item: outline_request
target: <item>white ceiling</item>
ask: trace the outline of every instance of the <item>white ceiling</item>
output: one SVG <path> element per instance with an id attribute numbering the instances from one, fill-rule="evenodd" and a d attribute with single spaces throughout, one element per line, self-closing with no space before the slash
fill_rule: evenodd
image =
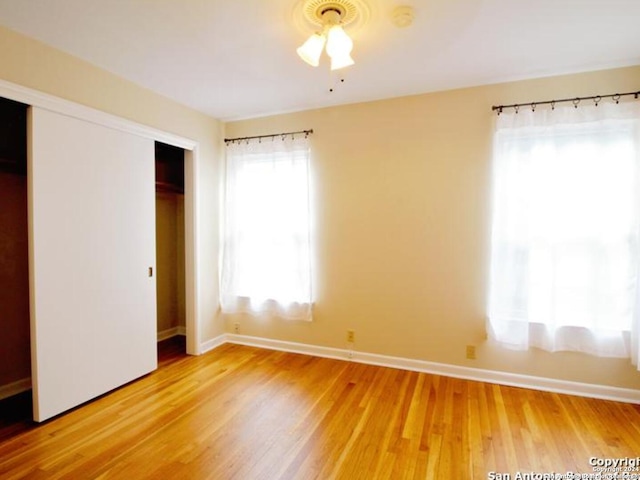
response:
<path id="1" fill-rule="evenodd" d="M 326 57 L 317 69 L 299 60 L 294 50 L 311 32 L 304 31 L 293 13 L 299 0 L 0 0 L 0 24 L 35 38 L 200 111 L 223 120 L 227 120 L 520 79 L 640 64 L 640 0 L 364 0 L 371 9 L 369 22 L 353 34 L 355 65 L 331 75 Z M 416 18 L 412 26 L 402 30 L 391 24 L 390 11 L 402 4 L 414 6 Z"/>

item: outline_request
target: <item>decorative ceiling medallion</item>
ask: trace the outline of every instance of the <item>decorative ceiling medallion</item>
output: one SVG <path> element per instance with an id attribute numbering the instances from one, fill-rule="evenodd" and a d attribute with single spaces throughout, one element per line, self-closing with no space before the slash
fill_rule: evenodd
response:
<path id="1" fill-rule="evenodd" d="M 370 15 L 370 10 L 367 4 L 362 0 L 299 0 L 296 4 L 293 11 L 293 20 L 297 27 L 302 33 L 306 34 L 310 31 L 315 31 L 322 30 L 323 26 L 323 12 L 330 9 L 340 12 L 340 17 L 341 25 L 351 34 L 356 32 L 369 21 Z"/>

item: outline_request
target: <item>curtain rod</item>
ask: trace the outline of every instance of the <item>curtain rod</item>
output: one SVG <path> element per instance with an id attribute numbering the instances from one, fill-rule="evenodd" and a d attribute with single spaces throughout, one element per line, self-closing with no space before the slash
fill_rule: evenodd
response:
<path id="1" fill-rule="evenodd" d="M 576 109 L 581 100 L 593 100 L 596 106 L 597 106 L 600 101 L 605 98 L 611 98 L 617 103 L 619 103 L 620 98 L 633 95 L 637 100 L 639 97 L 640 91 L 635 92 L 619 93 L 603 95 L 569 98 L 554 100 L 550 100 L 517 104 L 492 106 L 492 111 L 498 111 L 498 114 L 502 113 L 503 109 L 509 108 L 513 108 L 517 110 L 521 107 L 531 107 L 534 111 L 536 106 L 543 105 L 552 105 L 552 110 L 556 103 L 560 103 L 573 102 Z"/>
<path id="2" fill-rule="evenodd" d="M 313 129 L 307 129 L 309 130 L 304 130 L 292 132 L 277 133 L 273 134 L 253 136 L 242 137 L 232 138 L 225 138 L 224 141 L 226 143 L 241 142 L 241 141 L 266 138 L 270 138 L 283 137 L 283 140 L 287 135 L 305 134 L 306 137 L 310 134 L 313 134 Z"/>

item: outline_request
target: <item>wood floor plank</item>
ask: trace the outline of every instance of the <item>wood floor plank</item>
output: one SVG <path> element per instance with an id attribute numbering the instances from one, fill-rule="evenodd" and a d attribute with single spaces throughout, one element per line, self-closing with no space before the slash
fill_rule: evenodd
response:
<path id="1" fill-rule="evenodd" d="M 640 406 L 636 405 L 555 394 L 341 361 L 226 344 L 201 357 L 190 357 L 168 344 L 159 359 L 160 370 L 38 426 L 15 413 L 17 406 L 0 401 L 0 479 L 148 479 L 163 478 L 267 480 L 282 479 L 487 479 L 489 473 L 592 471 L 588 458 L 635 458 L 640 450 Z"/>

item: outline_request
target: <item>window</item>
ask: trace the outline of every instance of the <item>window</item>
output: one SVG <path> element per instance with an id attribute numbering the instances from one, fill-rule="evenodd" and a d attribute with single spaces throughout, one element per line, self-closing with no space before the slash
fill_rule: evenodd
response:
<path id="1" fill-rule="evenodd" d="M 550 351 L 578 351 L 600 356 L 631 357 L 637 362 L 637 328 L 640 209 L 640 111 L 637 103 L 606 104 L 533 111 L 529 109 L 498 116 L 494 140 L 492 253 L 489 304 L 489 331 L 492 338 L 507 346 L 523 349 L 533 346 Z"/>
<path id="2" fill-rule="evenodd" d="M 307 139 L 288 136 L 259 141 L 255 140 L 231 143 L 227 148 L 221 292 L 222 311 L 226 313 L 267 313 L 288 319 L 311 320 L 311 290 L 309 172 L 309 147 Z"/>

